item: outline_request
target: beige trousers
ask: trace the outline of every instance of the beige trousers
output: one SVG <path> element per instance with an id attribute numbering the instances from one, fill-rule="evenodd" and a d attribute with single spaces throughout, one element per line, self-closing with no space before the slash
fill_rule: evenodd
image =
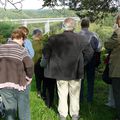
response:
<path id="1" fill-rule="evenodd" d="M 67 117 L 68 113 L 68 93 L 69 95 L 70 100 L 70 104 L 69 111 L 71 116 L 75 115 L 79 115 L 79 110 L 80 108 L 79 103 L 80 105 L 79 100 L 81 85 L 81 79 L 79 80 L 57 80 L 57 86 L 59 99 L 58 106 L 58 110 L 59 114 L 65 117 Z"/>

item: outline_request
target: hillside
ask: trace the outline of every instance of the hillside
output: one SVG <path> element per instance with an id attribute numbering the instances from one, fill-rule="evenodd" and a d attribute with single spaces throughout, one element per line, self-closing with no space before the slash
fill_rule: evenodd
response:
<path id="1" fill-rule="evenodd" d="M 56 10 L 27 10 L 17 11 L 10 9 L 12 10 L 8 10 L 0 9 L 0 14 L 1 12 L 0 17 L 0 19 L 26 19 L 30 18 L 28 19 L 33 18 L 43 18 L 54 17 L 52 18 L 57 17 L 67 17 L 72 16 L 72 17 L 76 16 L 75 12 L 74 11 L 66 10 L 58 10 L 60 11 Z"/>

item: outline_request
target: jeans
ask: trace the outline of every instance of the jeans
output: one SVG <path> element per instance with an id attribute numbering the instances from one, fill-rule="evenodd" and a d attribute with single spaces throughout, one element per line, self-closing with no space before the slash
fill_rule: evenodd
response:
<path id="1" fill-rule="evenodd" d="M 21 91 L 19 92 L 18 101 L 18 112 L 19 120 L 31 120 L 30 113 L 30 102 L 29 97 L 30 89 L 30 85 L 27 86 L 25 91 Z"/>
<path id="2" fill-rule="evenodd" d="M 94 91 L 94 87 L 95 73 L 95 64 L 94 60 L 91 60 L 85 67 L 85 71 L 87 78 L 87 101 L 91 103 L 93 100 Z M 80 92 L 81 95 L 80 96 L 82 102 L 84 95 L 83 97 L 84 84 L 84 80 L 82 80 L 81 89 L 81 94 Z"/>
<path id="3" fill-rule="evenodd" d="M 17 107 L 18 97 L 19 95 L 18 90 L 13 89 L 9 88 L 11 89 L 4 88 L 2 89 L 0 89 L 0 93 L 2 97 L 3 101 L 4 102 L 6 111 L 5 120 L 16 120 L 17 114 Z"/>

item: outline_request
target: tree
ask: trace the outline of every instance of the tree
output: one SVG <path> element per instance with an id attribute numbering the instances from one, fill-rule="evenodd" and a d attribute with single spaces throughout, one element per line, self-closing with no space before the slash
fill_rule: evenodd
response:
<path id="1" fill-rule="evenodd" d="M 0 0 L 0 3 L 4 8 L 6 10 L 8 4 L 12 5 L 15 9 L 20 10 L 22 9 L 22 1 L 25 1 L 23 0 Z"/>
<path id="2" fill-rule="evenodd" d="M 94 22 L 96 20 L 101 19 L 105 17 L 110 13 L 115 13 L 118 9 L 120 5 L 120 0 L 44 0 L 44 5 L 42 6 L 48 6 L 53 7 L 62 5 L 65 6 L 69 6 L 69 9 L 74 10 L 75 10 L 77 15 L 81 18 L 86 17 L 86 16 L 89 17 L 92 22 Z"/>

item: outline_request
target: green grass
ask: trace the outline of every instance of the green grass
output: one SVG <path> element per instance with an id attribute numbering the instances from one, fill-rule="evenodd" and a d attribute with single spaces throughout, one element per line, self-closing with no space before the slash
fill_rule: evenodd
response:
<path id="1" fill-rule="evenodd" d="M 96 78 L 95 83 L 94 100 L 92 104 L 88 104 L 85 99 L 84 102 L 80 104 L 80 116 L 81 116 L 80 120 L 112 120 L 115 114 L 115 110 L 112 108 L 108 108 L 110 107 L 105 106 L 106 101 L 107 103 L 108 91 L 108 85 L 103 82 L 101 78 L 101 73 L 97 74 Z M 56 105 L 55 103 L 56 108 L 54 108 L 50 109 L 46 107 L 43 100 L 38 98 L 37 98 L 35 86 L 35 81 L 33 78 L 32 84 L 30 96 L 31 110 L 31 120 L 59 120 L 57 114 L 57 103 Z M 68 115 L 67 120 L 71 120 L 70 115 L 69 117 Z M 56 103 L 56 99 L 55 102 Z"/>

